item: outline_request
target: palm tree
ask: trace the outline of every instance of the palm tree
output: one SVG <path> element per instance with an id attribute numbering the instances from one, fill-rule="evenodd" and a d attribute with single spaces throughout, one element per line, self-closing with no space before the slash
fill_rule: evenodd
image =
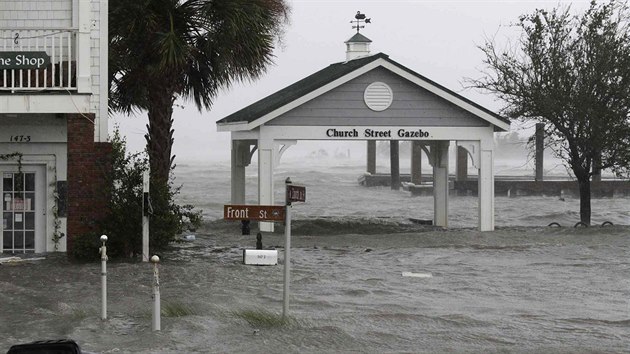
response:
<path id="1" fill-rule="evenodd" d="M 110 110 L 120 112 L 147 111 L 149 120 L 146 137 L 151 171 L 152 185 L 166 187 L 174 157 L 171 153 L 173 142 L 173 105 L 176 99 L 192 100 L 199 110 L 210 109 L 219 89 L 230 86 L 232 82 L 258 78 L 272 61 L 275 42 L 281 38 L 283 26 L 287 22 L 289 8 L 285 0 L 110 0 L 109 27 L 110 41 L 109 54 Z"/>

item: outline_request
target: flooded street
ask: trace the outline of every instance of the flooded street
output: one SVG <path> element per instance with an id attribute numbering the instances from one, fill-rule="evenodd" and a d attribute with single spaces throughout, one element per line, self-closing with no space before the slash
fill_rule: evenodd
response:
<path id="1" fill-rule="evenodd" d="M 255 246 L 254 236 L 235 236 L 236 225 L 218 221 L 208 223 L 193 242 L 181 243 L 162 255 L 161 271 L 162 312 L 162 332 L 151 332 L 151 266 L 143 263 L 110 262 L 108 268 L 109 320 L 100 321 L 100 264 L 71 264 L 62 256 L 48 256 L 45 260 L 0 265 L 0 352 L 13 344 L 32 340 L 71 337 L 85 350 L 102 353 L 152 353 L 357 352 L 577 352 L 612 353 L 627 352 L 630 347 L 630 227 L 586 228 L 502 228 L 488 234 L 469 229 L 443 231 L 390 225 L 392 233 L 357 234 L 338 230 L 345 228 L 340 224 L 329 234 L 293 236 L 290 322 L 266 324 L 250 314 L 259 314 L 277 320 L 282 310 L 282 266 L 246 266 L 241 264 L 242 248 Z M 265 248 L 284 244 L 282 231 L 264 236 Z M 402 276 L 403 272 L 431 274 L 424 278 Z"/>
<path id="2" fill-rule="evenodd" d="M 263 247 L 279 249 L 279 266 L 243 266 L 242 248 L 255 248 L 256 224 L 252 225 L 252 236 L 241 236 L 239 223 L 221 221 L 223 205 L 229 203 L 229 165 L 179 165 L 178 183 L 185 184 L 179 199 L 203 210 L 205 225 L 195 232 L 196 241 L 178 243 L 161 255 L 162 332 L 151 332 L 152 265 L 135 262 L 108 262 L 108 320 L 100 321 L 100 263 L 80 264 L 69 262 L 64 254 L 47 254 L 43 260 L 0 264 L 0 354 L 14 344 L 43 339 L 73 338 L 84 350 L 99 353 L 399 353 L 483 352 L 536 353 L 617 353 L 630 352 L 630 199 L 593 199 L 593 228 L 572 228 L 579 217 L 579 199 L 550 197 L 495 198 L 496 232 L 476 232 L 478 198 L 474 197 L 449 197 L 449 221 L 452 229 L 444 230 L 413 224 L 408 218 L 430 219 L 434 213 L 432 197 L 412 197 L 408 192 L 358 186 L 355 178 L 363 172 L 364 165 L 287 167 L 274 176 L 279 187 L 287 176 L 307 187 L 307 201 L 293 206 L 290 319 L 282 322 L 284 233 L 281 224 L 263 238 Z M 256 203 L 256 173 L 247 175 L 247 203 Z M 611 221 L 618 226 L 598 227 L 604 221 Z M 559 222 L 563 228 L 546 227 L 551 222 Z M 275 200 L 284 200 L 279 190 Z"/>

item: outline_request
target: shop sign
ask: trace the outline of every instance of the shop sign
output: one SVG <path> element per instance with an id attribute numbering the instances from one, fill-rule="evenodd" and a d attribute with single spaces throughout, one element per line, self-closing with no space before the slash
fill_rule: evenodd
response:
<path id="1" fill-rule="evenodd" d="M 13 69 L 38 69 L 47 67 L 50 63 L 50 57 L 45 51 L 0 51 L 0 70 Z"/>

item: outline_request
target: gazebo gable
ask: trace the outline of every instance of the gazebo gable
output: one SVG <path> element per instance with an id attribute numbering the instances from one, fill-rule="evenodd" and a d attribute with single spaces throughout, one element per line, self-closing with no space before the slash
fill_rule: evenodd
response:
<path id="1" fill-rule="evenodd" d="M 364 124 L 383 125 L 375 118 L 386 119 L 388 125 L 471 126 L 494 126 L 494 131 L 504 131 L 510 129 L 508 120 L 411 70 L 397 63 L 384 54 L 380 53 L 374 55 L 345 62 L 333 64 L 269 96 L 222 119 L 217 122 L 218 131 L 236 131 L 251 130 L 261 125 L 319 125 Z M 374 111 L 367 107 L 362 97 L 367 86 L 375 82 L 387 83 L 393 93 L 391 106 L 382 111 Z"/>
<path id="2" fill-rule="evenodd" d="M 490 126 L 489 122 L 481 118 L 426 89 L 419 86 L 382 66 L 377 67 L 330 90 L 266 122 L 265 125 L 302 126 L 430 126 L 469 127 Z"/>

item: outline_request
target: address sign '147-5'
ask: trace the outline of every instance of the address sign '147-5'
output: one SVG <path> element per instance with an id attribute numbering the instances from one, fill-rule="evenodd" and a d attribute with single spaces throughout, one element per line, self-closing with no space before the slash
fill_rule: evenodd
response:
<path id="1" fill-rule="evenodd" d="M 50 63 L 50 57 L 46 52 L 42 51 L 0 51 L 0 70 L 9 69 L 39 69 L 47 67 Z"/>

